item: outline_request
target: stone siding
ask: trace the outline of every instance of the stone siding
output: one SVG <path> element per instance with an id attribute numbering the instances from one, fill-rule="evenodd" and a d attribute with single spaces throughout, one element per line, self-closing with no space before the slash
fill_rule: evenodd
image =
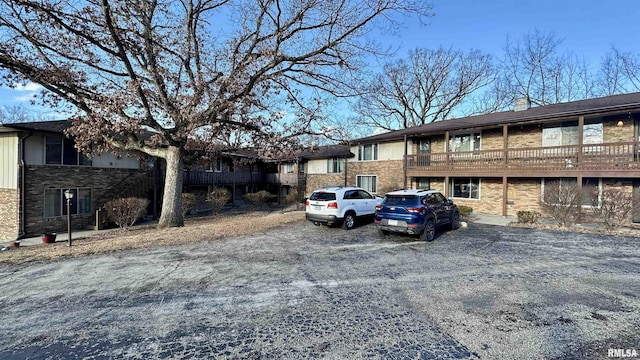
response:
<path id="1" fill-rule="evenodd" d="M 537 125 L 525 125 L 523 126 L 512 126 L 508 128 L 508 140 L 507 144 L 509 149 L 526 148 L 533 148 L 542 147 L 542 129 Z"/>
<path id="2" fill-rule="evenodd" d="M 18 216 L 19 208 L 19 193 L 17 189 L 0 189 L 0 241 L 12 241 L 17 238 L 19 230 L 19 220 Z"/>
<path id="3" fill-rule="evenodd" d="M 504 142 L 503 139 L 502 128 L 497 129 L 482 130 L 481 134 L 481 150 L 502 150 Z"/>
<path id="4" fill-rule="evenodd" d="M 146 177 L 146 173 L 139 170 L 129 169 L 98 168 L 66 166 L 29 166 L 26 170 L 25 178 L 26 182 L 25 203 L 26 229 L 27 236 L 35 236 L 44 232 L 65 232 L 67 228 L 67 215 L 48 218 L 44 218 L 44 207 L 45 189 L 84 188 L 90 188 L 92 192 L 91 196 L 92 202 L 92 213 L 84 215 L 71 215 L 73 229 L 84 229 L 93 226 L 95 220 L 94 213 L 97 207 L 102 206 L 107 201 L 118 196 L 130 186 Z M 140 194 L 136 196 L 147 196 Z"/>

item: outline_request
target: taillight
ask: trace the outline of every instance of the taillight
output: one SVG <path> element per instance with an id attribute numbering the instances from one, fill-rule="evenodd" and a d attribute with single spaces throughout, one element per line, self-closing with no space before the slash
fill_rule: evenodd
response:
<path id="1" fill-rule="evenodd" d="M 338 209 L 338 203 L 336 202 L 330 202 L 327 206 L 327 208 L 331 208 Z"/>
<path id="2" fill-rule="evenodd" d="M 305 205 L 305 206 L 309 206 L 310 204 L 309 200 L 306 200 Z"/>
<path id="3" fill-rule="evenodd" d="M 376 211 L 382 210 L 383 206 L 381 205 L 376 205 L 375 208 Z"/>
<path id="4" fill-rule="evenodd" d="M 411 208 L 407 208 L 408 213 L 409 212 L 420 213 L 423 211 L 424 207 L 409 207 Z"/>

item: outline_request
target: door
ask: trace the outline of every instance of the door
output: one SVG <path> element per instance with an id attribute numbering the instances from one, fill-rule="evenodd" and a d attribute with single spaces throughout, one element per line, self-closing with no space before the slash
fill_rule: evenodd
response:
<path id="1" fill-rule="evenodd" d="M 418 145 L 418 150 L 417 165 L 420 166 L 430 166 L 431 143 L 430 139 L 420 139 Z"/>
<path id="2" fill-rule="evenodd" d="M 632 221 L 634 223 L 640 223 L 640 180 L 634 180 L 633 183 L 633 200 Z"/>

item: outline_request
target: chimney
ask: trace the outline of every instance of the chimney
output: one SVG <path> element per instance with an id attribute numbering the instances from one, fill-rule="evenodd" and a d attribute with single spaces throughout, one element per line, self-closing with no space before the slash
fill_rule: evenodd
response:
<path id="1" fill-rule="evenodd" d="M 514 111 L 520 111 L 527 110 L 531 108 L 531 102 L 528 97 L 517 97 L 519 98 L 515 98 L 515 102 Z"/>

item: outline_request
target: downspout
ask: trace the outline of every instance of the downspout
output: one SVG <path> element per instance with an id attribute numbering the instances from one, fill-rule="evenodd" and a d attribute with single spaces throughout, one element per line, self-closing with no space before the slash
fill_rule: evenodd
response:
<path id="1" fill-rule="evenodd" d="M 19 225 L 18 234 L 16 240 L 25 237 L 26 233 L 26 218 L 25 214 L 26 194 L 25 188 L 26 184 L 25 175 L 26 177 L 26 165 L 25 156 L 26 152 L 25 148 L 25 140 L 33 135 L 33 131 L 28 131 L 27 135 L 19 138 L 20 152 L 19 167 L 20 165 L 20 180 L 19 189 L 20 207 L 18 223 Z"/>
<path id="2" fill-rule="evenodd" d="M 346 187 L 348 183 L 348 168 L 347 163 L 348 165 L 347 157 L 345 156 L 343 156 L 344 164 L 344 186 Z"/>
<path id="3" fill-rule="evenodd" d="M 405 133 L 404 138 L 404 152 L 403 171 L 403 188 L 407 190 L 407 163 L 408 151 L 407 136 Z"/>

